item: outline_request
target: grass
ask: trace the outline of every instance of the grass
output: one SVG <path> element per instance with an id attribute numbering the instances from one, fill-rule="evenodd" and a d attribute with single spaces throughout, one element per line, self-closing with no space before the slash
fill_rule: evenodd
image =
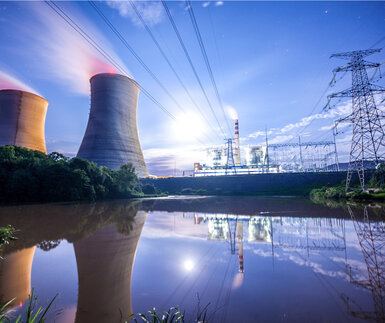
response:
<path id="1" fill-rule="evenodd" d="M 182 313 L 179 307 L 172 307 L 167 311 L 162 311 L 156 312 L 156 308 L 153 308 L 145 314 L 139 313 L 130 315 L 129 319 L 126 323 L 130 322 L 134 322 L 136 323 L 140 322 L 153 323 L 183 323 L 188 322 L 207 323 L 209 320 L 207 316 L 208 306 L 211 304 L 207 304 L 201 311 L 200 306 L 199 296 L 198 301 L 197 312 L 196 317 L 194 321 L 190 320 L 187 320 L 185 312 Z"/>
<path id="2" fill-rule="evenodd" d="M 4 322 L 27 323 L 42 323 L 46 322 L 48 312 L 56 298 L 57 298 L 58 294 L 54 297 L 46 307 L 38 307 L 37 309 L 38 297 L 34 293 L 33 288 L 31 294 L 29 295 L 29 299 L 28 306 L 24 315 L 20 315 L 13 321 L 12 316 L 13 310 L 8 310 L 9 306 L 12 304 L 15 299 L 9 301 L 0 308 L 0 322 Z"/>
<path id="3" fill-rule="evenodd" d="M 8 244 L 12 241 L 14 241 L 18 239 L 17 237 L 14 237 L 14 233 L 18 231 L 13 227 L 10 225 L 9 225 L 5 227 L 0 227 L 0 250 L 3 245 Z M 0 255 L 0 260 L 3 259 Z"/>
<path id="4" fill-rule="evenodd" d="M 150 311 L 144 314 L 140 313 L 130 315 L 128 322 L 134 322 L 163 323 L 181 323 L 185 322 L 185 316 L 183 312 L 182 314 L 178 307 L 171 307 L 168 311 L 164 311 L 156 312 L 156 309 L 154 308 Z"/>

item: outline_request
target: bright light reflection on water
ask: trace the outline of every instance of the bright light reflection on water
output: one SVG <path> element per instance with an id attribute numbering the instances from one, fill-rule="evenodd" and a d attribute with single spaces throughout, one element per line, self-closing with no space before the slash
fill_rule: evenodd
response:
<path id="1" fill-rule="evenodd" d="M 188 321 L 194 321 L 197 311 L 207 306 L 209 322 L 308 322 L 312 321 L 343 322 L 384 319 L 384 240 L 383 207 L 341 205 L 321 206 L 304 199 L 227 197 L 223 198 L 146 200 L 142 202 L 119 201 L 91 204 L 62 204 L 0 207 L 0 226 L 11 224 L 19 229 L 18 240 L 5 247 L 2 254 L 6 258 L 0 261 L 0 293 L 2 301 L 15 298 L 15 314 L 25 312 L 28 295 L 33 287 L 42 305 L 59 292 L 59 296 L 50 313 L 49 321 L 62 322 L 118 322 L 135 312 L 145 312 L 153 307 L 159 310 L 177 306 L 186 311 Z"/>

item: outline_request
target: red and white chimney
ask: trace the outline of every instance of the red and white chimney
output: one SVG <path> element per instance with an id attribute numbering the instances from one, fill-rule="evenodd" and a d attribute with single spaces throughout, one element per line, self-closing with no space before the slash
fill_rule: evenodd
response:
<path id="1" fill-rule="evenodd" d="M 240 146 L 239 141 L 239 128 L 238 119 L 236 119 L 234 120 L 235 124 L 235 139 L 234 156 L 234 160 L 235 166 L 241 166 Z"/>

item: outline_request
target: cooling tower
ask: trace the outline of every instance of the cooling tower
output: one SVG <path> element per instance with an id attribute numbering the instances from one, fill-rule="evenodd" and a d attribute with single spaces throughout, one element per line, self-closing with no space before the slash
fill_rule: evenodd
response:
<path id="1" fill-rule="evenodd" d="M 29 149 L 36 150 L 46 153 L 44 130 L 45 121 L 48 103 L 45 99 L 37 95 L 28 92 L 16 90 L 0 90 L 0 146 L 9 145 L 14 145 L 24 147 Z"/>
<path id="2" fill-rule="evenodd" d="M 147 177 L 148 174 L 140 144 L 137 127 L 137 104 L 139 91 L 139 87 L 137 83 L 131 79 L 125 76 L 116 74 L 97 74 L 90 79 L 91 87 L 91 108 L 87 128 L 77 156 L 94 162 L 100 166 L 105 166 L 117 170 L 122 164 L 131 163 L 135 167 L 138 177 Z"/>

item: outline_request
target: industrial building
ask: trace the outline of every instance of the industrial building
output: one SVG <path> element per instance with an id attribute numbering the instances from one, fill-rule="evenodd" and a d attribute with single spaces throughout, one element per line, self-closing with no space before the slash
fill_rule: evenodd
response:
<path id="1" fill-rule="evenodd" d="M 234 175 L 272 173 L 305 172 L 332 171 L 339 171 L 339 166 L 335 141 L 310 142 L 302 143 L 300 139 L 298 143 L 269 144 L 267 138 L 265 145 L 250 145 L 243 148 L 243 154 L 239 139 L 239 123 L 237 118 L 234 122 L 234 149 L 232 145 L 232 139 L 227 139 L 227 144 L 222 146 L 212 147 L 206 150 L 206 160 L 202 163 L 198 162 L 194 163 L 194 177 L 209 176 Z M 242 154 L 245 158 L 241 158 Z"/>
<path id="2" fill-rule="evenodd" d="M 123 164 L 131 163 L 135 168 L 138 177 L 147 177 L 148 173 L 140 144 L 137 126 L 137 107 L 138 97 L 140 89 L 138 84 L 130 78 L 122 75 L 116 74 L 103 73 L 94 75 L 90 80 L 91 86 L 91 108 L 87 128 L 79 150 L 77 156 L 94 162 L 99 166 L 105 166 L 117 170 Z"/>
<path id="3" fill-rule="evenodd" d="M 14 145 L 46 153 L 45 135 L 44 133 L 46 113 L 48 106 L 48 102 L 43 98 L 35 94 L 23 91 L 10 89 L 0 90 L 0 146 L 9 145 Z"/>

